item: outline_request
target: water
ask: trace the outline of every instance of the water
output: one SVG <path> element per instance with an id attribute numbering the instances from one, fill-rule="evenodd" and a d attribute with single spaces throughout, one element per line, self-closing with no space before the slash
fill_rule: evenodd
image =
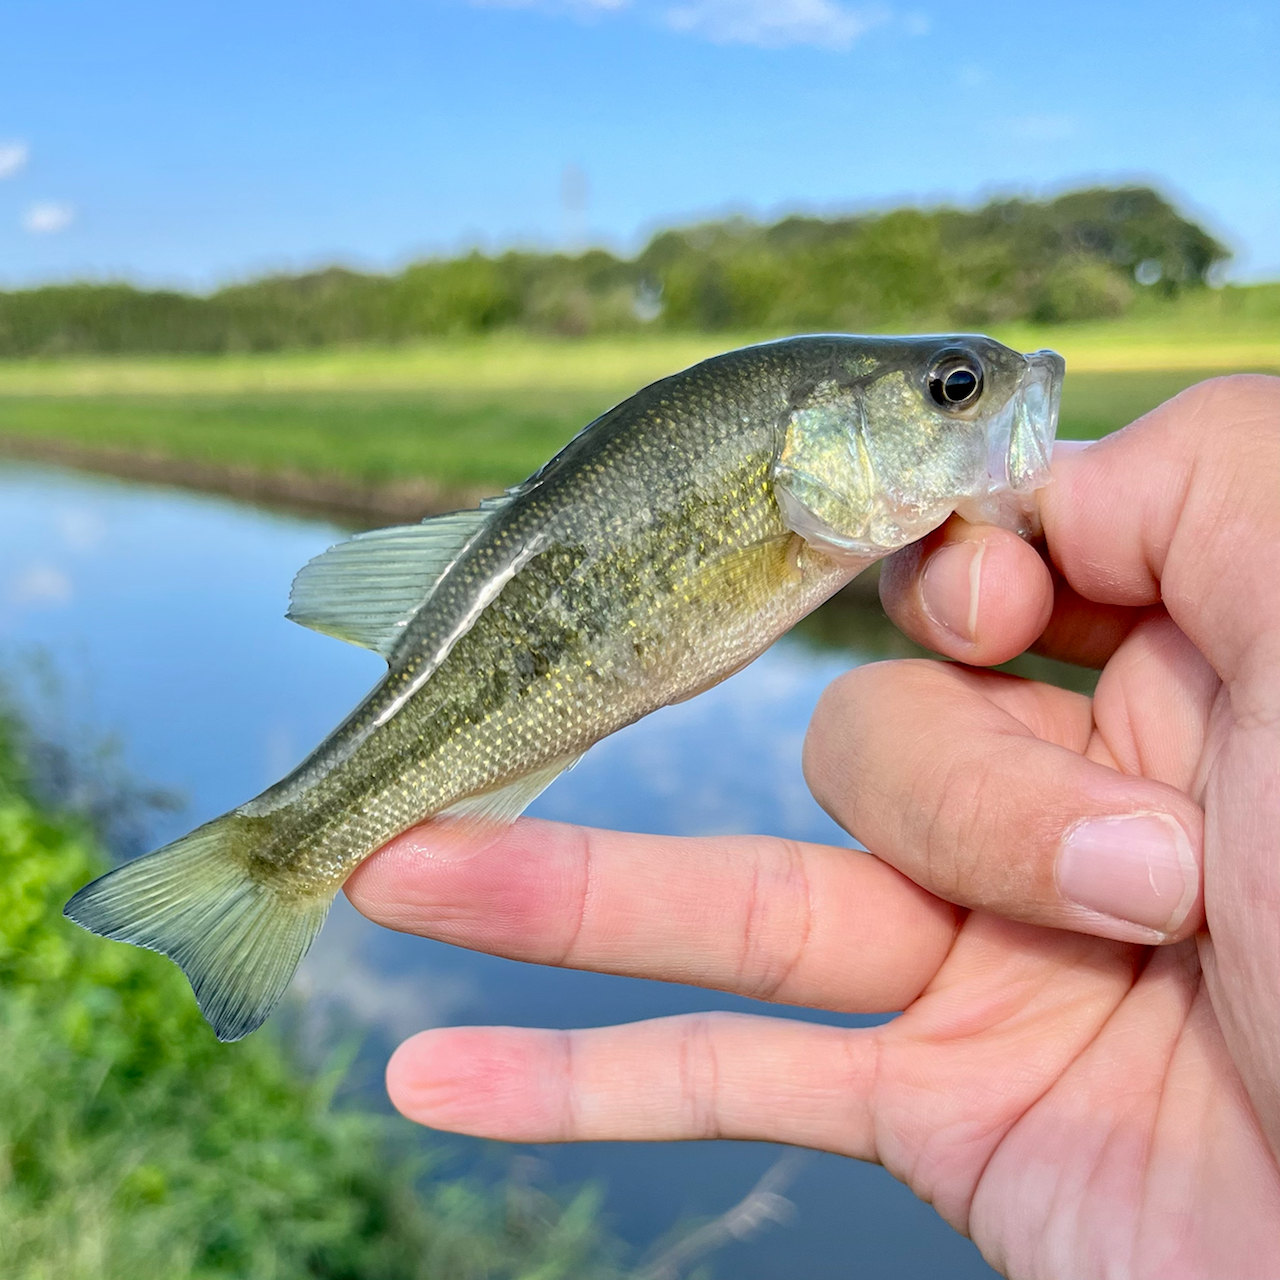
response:
<path id="1" fill-rule="evenodd" d="M 380 675 L 377 656 L 297 627 L 282 618 L 291 578 L 300 565 L 343 535 L 329 522 L 274 514 L 224 500 L 34 466 L 0 464 L 0 668 L 37 652 L 47 656 L 75 722 L 118 733 L 130 772 L 181 794 L 187 807 L 157 820 L 151 834 L 159 843 L 243 801 L 284 773 L 332 728 Z M 823 686 L 860 658 L 858 650 L 829 643 L 842 627 L 828 619 L 813 630 L 827 645 L 789 636 L 747 670 L 696 700 L 663 711 L 603 742 L 537 801 L 530 812 L 543 817 L 658 833 L 703 834 L 753 831 L 845 844 L 850 842 L 808 796 L 798 763 L 805 726 Z M 380 930 L 340 900 L 301 976 L 318 1018 L 364 1025 L 370 1058 L 380 1062 L 398 1038 L 425 1027 L 458 1023 L 591 1027 L 694 1010 L 729 1009 L 854 1026 L 875 1020 L 772 1006 L 691 987 L 529 966 Z M 785 1193 L 795 1206 L 793 1221 L 717 1251 L 714 1271 L 743 1280 L 789 1277 L 990 1277 L 978 1252 L 882 1170 L 828 1154 L 806 1161 Z M 746 1194 L 783 1150 L 767 1143 L 687 1143 L 523 1147 L 553 1181 L 603 1181 L 610 1226 L 638 1247 L 648 1246 L 681 1221 L 718 1215 Z M 509 1159 L 510 1149 L 451 1140 L 458 1164 Z"/>

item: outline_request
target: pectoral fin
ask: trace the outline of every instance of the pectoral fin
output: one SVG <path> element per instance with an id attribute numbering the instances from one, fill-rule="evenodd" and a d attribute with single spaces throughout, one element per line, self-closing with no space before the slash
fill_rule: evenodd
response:
<path id="1" fill-rule="evenodd" d="M 793 553 L 796 536 L 788 530 L 777 536 L 719 555 L 702 566 L 696 576 L 693 587 L 699 600 L 712 607 L 723 603 L 735 609 L 753 609 L 777 592 L 780 583 L 796 578 L 799 572 Z"/>

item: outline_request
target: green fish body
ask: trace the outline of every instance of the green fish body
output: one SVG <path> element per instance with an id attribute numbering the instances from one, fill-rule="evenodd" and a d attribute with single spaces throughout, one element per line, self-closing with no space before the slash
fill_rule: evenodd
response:
<path id="1" fill-rule="evenodd" d="M 97 933 L 162 951 L 181 965 L 219 1038 L 236 1040 L 260 1025 L 282 994 L 343 882 L 363 859 L 400 832 L 432 816 L 484 829 L 509 821 L 595 742 L 661 706 L 694 696 L 737 671 L 868 564 L 935 528 L 953 512 L 1028 530 L 1054 431 L 1063 364 L 1050 352 L 1024 357 L 986 338 L 861 338 L 836 335 L 790 339 L 730 352 L 649 386 L 593 422 L 528 481 L 476 510 L 355 537 L 312 561 L 295 579 L 290 618 L 384 654 L 389 671 L 350 717 L 292 774 L 249 803 L 83 888 L 66 906 L 68 916 Z"/>

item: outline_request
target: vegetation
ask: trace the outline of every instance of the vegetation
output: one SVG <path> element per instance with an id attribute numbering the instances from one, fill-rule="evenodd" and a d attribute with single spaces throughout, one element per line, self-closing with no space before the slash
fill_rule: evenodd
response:
<path id="1" fill-rule="evenodd" d="M 660 233 L 631 261 L 596 248 L 578 256 L 519 252 L 417 262 L 395 275 L 365 274 L 338 268 L 297 276 L 278 276 L 221 289 L 206 297 L 112 285 L 75 284 L 0 294 L 0 357 L 93 353 L 263 351 L 359 343 L 391 343 L 504 330 L 575 336 L 654 329 L 707 332 L 964 328 L 1021 322 L 1051 324 L 1120 316 L 1203 288 L 1214 269 L 1230 257 L 1226 249 L 1149 188 L 1079 190 L 1050 201 L 997 200 L 975 211 L 941 208 L 828 219 L 794 216 L 767 226 L 738 218 Z"/>
<path id="2" fill-rule="evenodd" d="M 598 386 L 597 372 L 586 359 L 585 387 L 454 390 L 280 390 L 144 394 L 0 395 L 0 449 L 6 435 L 45 445 L 51 442 L 88 450 L 107 449 L 256 472 L 333 476 L 374 487 L 423 478 L 462 501 L 482 491 L 495 491 L 528 475 L 598 413 L 634 388 L 634 384 Z M 1065 385 L 1062 436 L 1093 439 L 1128 422 L 1214 370 L 1193 368 L 1115 373 L 1072 373 Z"/>
<path id="3" fill-rule="evenodd" d="M 1123 424 L 1202 376 L 1234 369 L 1280 369 L 1280 285 L 1204 287 L 1227 251 L 1149 190 L 1075 192 L 1050 202 L 1000 201 L 973 212 L 941 209 L 832 220 L 793 217 L 768 227 L 735 220 L 662 233 L 632 262 L 596 250 L 576 258 L 519 253 L 416 264 L 394 277 L 335 271 L 244 284 L 202 297 L 83 285 L 0 294 L 0 357 L 0 397 L 0 448 L 190 484 L 398 518 L 443 502 L 463 501 L 523 478 L 598 413 L 648 382 L 728 347 L 790 332 L 826 328 L 897 331 L 983 328 L 1022 350 L 1052 345 L 1068 358 L 1062 435 L 1093 437 Z"/>
<path id="4" fill-rule="evenodd" d="M 106 865 L 96 838 L 83 820 L 36 803 L 13 716 L 0 718 L 0 1079 L 0 1272 L 9 1280 L 216 1280 L 217 1276 L 244 1280 L 477 1280 L 493 1276 L 601 1280 L 618 1275 L 596 1221 L 594 1196 L 585 1192 L 565 1206 L 524 1184 L 490 1190 L 431 1175 L 420 1149 L 389 1119 L 333 1104 L 340 1073 L 305 1074 L 269 1029 L 236 1046 L 218 1045 L 199 1016 L 179 971 L 155 955 L 93 939 L 60 918 L 65 896 Z"/>

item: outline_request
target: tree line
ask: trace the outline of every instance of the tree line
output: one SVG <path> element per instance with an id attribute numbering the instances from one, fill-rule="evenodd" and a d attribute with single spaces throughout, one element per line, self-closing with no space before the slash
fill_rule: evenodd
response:
<path id="1" fill-rule="evenodd" d="M 1167 296 L 1203 286 L 1230 251 L 1156 192 L 1144 187 L 1082 189 L 1050 200 L 996 199 L 975 210 L 905 208 L 883 213 L 833 218 L 791 216 L 768 225 L 737 217 L 659 233 L 631 260 L 597 248 L 575 255 L 516 250 L 419 261 L 394 274 L 362 273 L 338 267 L 296 275 L 275 275 L 202 295 L 119 284 L 69 284 L 0 293 L 0 357 L 80 353 L 260 351 L 350 343 L 392 343 L 505 329 L 568 335 L 659 329 L 735 332 L 968 328 L 1018 321 L 1053 323 L 1123 315 L 1144 292 Z"/>

